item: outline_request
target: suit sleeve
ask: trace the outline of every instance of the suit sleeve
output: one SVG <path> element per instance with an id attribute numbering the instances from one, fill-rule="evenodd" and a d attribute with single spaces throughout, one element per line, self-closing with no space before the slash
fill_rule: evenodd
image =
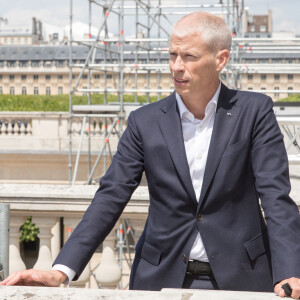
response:
<path id="1" fill-rule="evenodd" d="M 143 146 L 138 134 L 134 118 L 134 113 L 131 113 L 128 119 L 128 125 L 121 138 L 118 145 L 117 151 L 113 158 L 111 165 L 100 181 L 100 186 L 94 197 L 93 201 L 85 213 L 82 219 L 62 249 L 55 261 L 54 264 L 62 264 L 69 267 L 76 272 L 75 280 L 77 280 L 96 249 L 103 241 L 110 232 L 130 199 L 132 194 L 139 184 L 141 179 L 144 168 L 143 151 Z"/>
<path id="2" fill-rule="evenodd" d="M 270 244 L 273 276 L 273 283 L 292 277 L 300 277 L 300 218 L 297 206 L 293 200 L 289 197 L 290 189 L 290 185 L 287 154 L 285 148 L 282 135 L 273 111 L 273 101 L 268 97 L 266 101 L 262 101 L 256 121 L 252 139 L 252 163 L 255 179 L 256 188 L 259 195 L 266 219 Z"/>

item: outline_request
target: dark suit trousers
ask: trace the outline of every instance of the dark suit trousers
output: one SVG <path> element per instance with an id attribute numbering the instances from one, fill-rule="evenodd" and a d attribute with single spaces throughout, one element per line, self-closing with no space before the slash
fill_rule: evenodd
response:
<path id="1" fill-rule="evenodd" d="M 197 289 L 214 290 L 218 290 L 219 288 L 216 282 L 214 277 L 209 276 L 205 275 L 188 275 L 188 273 L 185 277 L 184 282 L 182 288 L 185 289 Z"/>

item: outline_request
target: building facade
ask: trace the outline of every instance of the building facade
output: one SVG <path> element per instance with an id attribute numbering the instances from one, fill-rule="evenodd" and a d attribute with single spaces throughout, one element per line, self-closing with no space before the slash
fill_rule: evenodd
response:
<path id="1" fill-rule="evenodd" d="M 0 94 L 46 95 L 69 94 L 69 46 L 38 46 L 2 46 L 0 50 Z M 285 97 L 289 94 L 276 92 L 282 90 L 300 90 L 300 70 L 296 68 L 300 62 L 300 52 L 271 52 L 252 53 L 252 49 L 240 53 L 240 88 L 246 90 L 274 90 L 270 95 L 276 100 Z M 168 67 L 168 54 L 166 50 L 162 54 L 140 55 L 137 60 L 130 45 L 126 45 L 124 49 L 124 91 L 132 89 L 143 91 L 148 90 L 160 90 L 171 91 L 173 86 Z M 119 55 L 113 52 L 105 58 L 104 51 L 96 51 L 93 64 L 90 65 L 90 73 L 86 70 L 81 77 L 77 88 L 82 90 L 86 89 L 97 89 L 101 92 L 106 89 L 116 93 L 120 87 L 119 64 Z M 88 52 L 88 48 L 83 46 L 72 47 L 72 86 L 74 85 L 85 62 Z M 162 66 L 158 71 L 150 66 Z M 90 76 L 90 87 L 88 77 Z M 86 93 L 82 91 L 78 94 Z"/>

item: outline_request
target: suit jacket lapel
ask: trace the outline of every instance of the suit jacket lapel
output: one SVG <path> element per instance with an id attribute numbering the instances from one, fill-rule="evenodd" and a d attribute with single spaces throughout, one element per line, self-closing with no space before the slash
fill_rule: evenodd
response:
<path id="1" fill-rule="evenodd" d="M 200 208 L 203 200 L 205 196 L 216 171 L 220 162 L 223 153 L 226 147 L 230 137 L 239 115 L 240 109 L 235 103 L 237 99 L 236 95 L 236 91 L 229 90 L 226 86 L 222 84 L 221 90 L 218 102 L 213 130 L 208 154 L 204 176 L 203 181 L 202 188 L 199 201 L 198 208 Z"/>
<path id="2" fill-rule="evenodd" d="M 197 205 L 196 195 L 193 187 L 190 175 L 183 138 L 181 122 L 176 100 L 175 93 L 173 93 L 168 99 L 162 109 L 164 111 L 164 115 L 158 121 L 159 126 L 165 141 L 172 160 L 181 179 L 194 204 Z"/>

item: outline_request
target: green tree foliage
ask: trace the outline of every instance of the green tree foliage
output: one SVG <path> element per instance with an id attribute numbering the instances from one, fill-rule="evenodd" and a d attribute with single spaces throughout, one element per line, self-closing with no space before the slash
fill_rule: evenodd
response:
<path id="1" fill-rule="evenodd" d="M 0 111 L 69 111 L 69 95 L 6 95 L 2 94 L 0 97 Z M 73 105 L 84 105 L 88 104 L 88 96 L 75 96 L 75 94 L 72 98 Z M 91 104 L 104 104 L 104 94 L 92 94 L 91 97 Z M 118 100 L 117 96 L 109 94 L 107 97 L 107 103 L 112 102 L 117 102 Z M 134 102 L 134 95 L 124 95 L 124 102 Z M 146 97 L 147 96 L 143 95 L 138 97 L 138 103 L 146 103 Z M 157 98 L 155 97 L 150 97 L 150 102 L 155 102 Z"/>
<path id="2" fill-rule="evenodd" d="M 32 222 L 32 217 L 28 215 L 27 219 L 24 224 L 20 227 L 21 235 L 19 239 L 20 242 L 31 242 L 35 241 L 40 231 L 38 227 L 33 223 Z"/>

